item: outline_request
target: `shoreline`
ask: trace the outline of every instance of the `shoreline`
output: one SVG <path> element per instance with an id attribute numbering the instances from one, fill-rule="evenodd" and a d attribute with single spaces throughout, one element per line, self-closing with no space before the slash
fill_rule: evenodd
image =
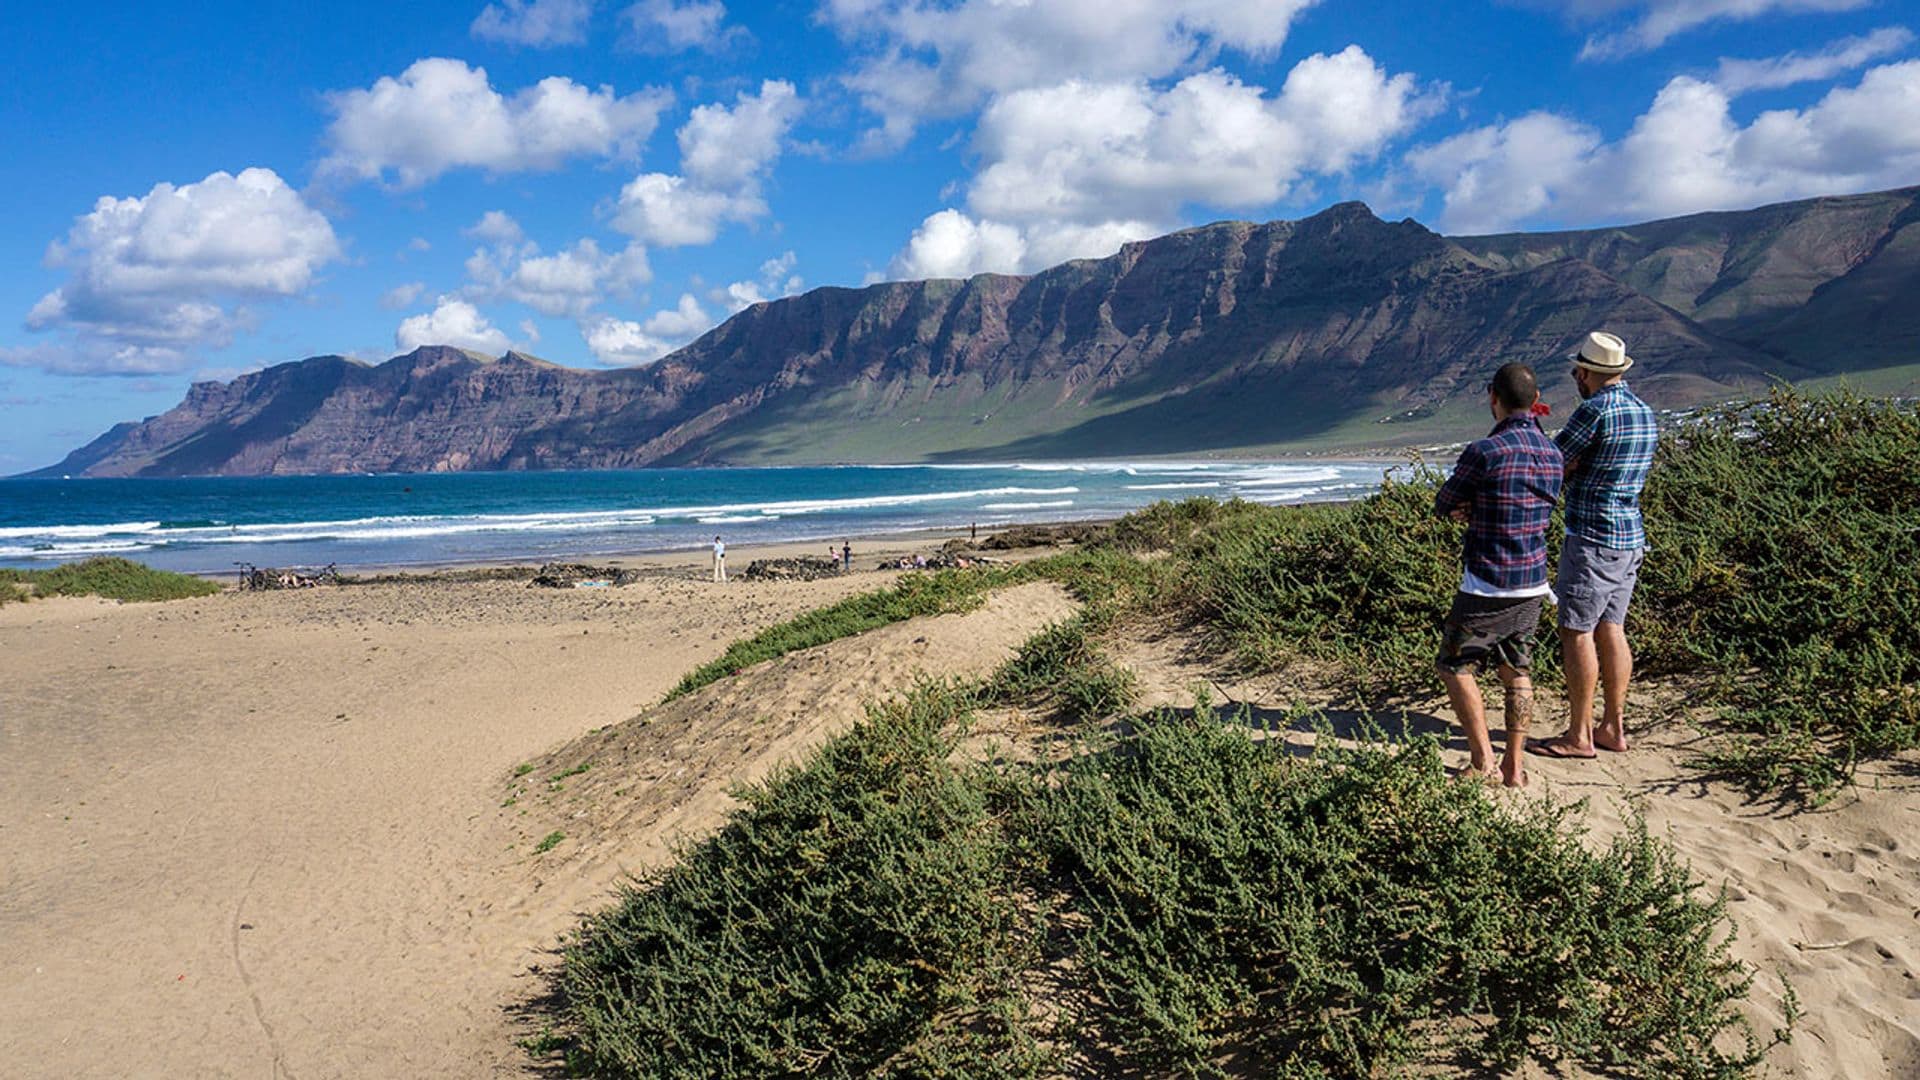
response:
<path id="1" fill-rule="evenodd" d="M 383 584 L 405 579 L 431 581 L 465 573 L 537 568 L 551 564 L 588 565 L 613 569 L 692 570 L 704 573 L 712 564 L 708 546 L 676 547 L 614 553 L 432 561 L 419 563 L 336 564 L 341 575 L 351 578 L 372 578 Z M 938 526 L 920 530 L 892 530 L 866 535 L 855 533 L 832 538 L 836 554 L 842 540 L 853 545 L 853 573 L 874 572 L 873 560 L 933 552 L 955 539 L 969 539 L 967 527 Z M 828 541 L 824 538 L 727 544 L 729 576 L 736 576 L 755 560 L 826 556 L 821 547 Z M 1002 522 L 977 530 L 980 541 L 1015 530 L 1048 530 L 1073 527 L 1106 527 L 1115 523 L 1117 516 L 1080 519 Z M 190 576 L 230 585 L 239 574 L 237 570 L 190 572 Z M 308 570 L 317 568 L 300 563 L 259 569 Z"/>
<path id="2" fill-rule="evenodd" d="M 428 569 L 538 560 L 596 561 L 653 558 L 702 548 L 720 531 L 732 546 L 781 547 L 857 538 L 892 545 L 945 541 L 972 526 L 995 531 L 1035 523 L 1109 521 L 1161 500 L 1200 494 L 1275 504 L 1319 501 L 1373 491 L 1397 466 L 1382 460 L 1297 458 L 1281 461 L 1031 463 L 974 473 L 926 469 L 737 470 L 538 474 L 463 474 L 370 478 L 291 477 L 102 481 L 25 491 L 0 486 L 0 566 L 30 570 L 96 555 L 119 555 L 161 569 L 219 579 L 244 564 L 278 568 Z"/>

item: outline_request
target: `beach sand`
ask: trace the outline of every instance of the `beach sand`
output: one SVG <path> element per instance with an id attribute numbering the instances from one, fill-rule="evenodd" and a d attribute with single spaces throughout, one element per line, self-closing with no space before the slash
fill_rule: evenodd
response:
<path id="1" fill-rule="evenodd" d="M 695 730 L 665 745 L 660 777 L 622 782 L 623 804 L 603 822 L 567 823 L 579 810 L 534 773 L 539 796 L 505 807 L 518 768 L 654 704 L 687 671 L 769 623 L 891 581 L 894 574 L 860 573 L 813 582 L 708 584 L 700 554 L 649 558 L 664 575 L 621 588 L 541 590 L 519 582 L 416 583 L 241 594 L 145 605 L 56 597 L 0 610 L 0 1066 L 6 1077 L 468 1077 L 527 1074 L 532 1061 L 515 1043 L 538 1028 L 517 1010 L 543 985 L 534 974 L 582 913 L 605 906 L 620 875 L 661 861 L 671 836 L 710 829 L 730 804 L 726 789 L 806 750 L 859 714 L 862 701 L 911 672 L 983 672 L 1066 606 L 1051 585 L 1016 590 L 969 614 L 920 620 L 822 650 L 808 691 L 787 690 L 769 742 Z M 733 685 L 706 701 L 717 718 L 740 705 Z M 574 837 L 536 855 L 537 840 L 564 828 Z M 620 830 L 620 814 L 640 814 L 657 828 Z M 760 551 L 736 552 L 735 574 Z"/>
<path id="2" fill-rule="evenodd" d="M 0 607 L 0 1033 L 0 1071 L 11 1077 L 478 1077 L 534 1074 L 518 1041 L 538 1034 L 557 942 L 628 875 L 664 864 L 677 842 L 715 827 L 733 804 L 728 789 L 798 757 L 858 717 L 866 700 L 925 674 L 980 675 L 1074 605 L 1050 583 L 1004 590 L 970 613 L 910 621 L 779 659 L 665 705 L 656 704 L 684 673 L 758 627 L 894 579 L 871 571 L 813 582 L 707 584 L 703 552 L 641 559 L 654 575 L 624 588 L 547 590 L 511 581 L 402 583 L 209 597 L 150 606 L 62 598 Z M 1527 798 L 1585 798 L 1596 842 L 1618 830 L 1636 805 L 1713 889 L 1725 885 L 1739 935 L 1733 951 L 1759 972 L 1749 1014 L 1763 1036 L 1781 1016 L 1779 973 L 1791 979 L 1806 1014 L 1793 1045 L 1774 1051 L 1775 1074 L 1812 1077 L 1920 1076 L 1920 785 L 1913 760 L 1873 768 L 1829 809 L 1787 814 L 1700 779 L 1681 764 L 1693 734 L 1676 724 L 1643 733 L 1636 751 L 1587 763 L 1536 761 Z M 1296 673 L 1237 682 L 1179 635 L 1141 633 L 1117 648 L 1154 703 L 1190 704 L 1194 687 L 1277 714 L 1312 693 Z M 1437 701 L 1413 704 L 1415 724 L 1446 730 L 1452 720 Z M 1643 715 L 1663 709 L 1652 687 L 1634 702 Z M 866 567 L 890 546 L 855 543 Z M 1549 707 L 1539 727 L 1550 734 L 1563 714 Z M 735 552 L 735 573 L 762 552 Z"/>

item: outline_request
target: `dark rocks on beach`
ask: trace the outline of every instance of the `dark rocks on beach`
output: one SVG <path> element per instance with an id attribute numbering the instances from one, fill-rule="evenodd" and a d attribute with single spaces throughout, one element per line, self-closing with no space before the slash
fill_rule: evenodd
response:
<path id="1" fill-rule="evenodd" d="M 837 576 L 842 572 L 840 561 L 818 557 L 804 556 L 793 558 L 774 558 L 753 560 L 740 577 L 748 580 L 781 580 L 808 581 Z"/>
<path id="2" fill-rule="evenodd" d="M 554 588 L 569 588 L 603 586 L 624 586 L 640 580 L 644 575 L 636 570 L 613 567 L 597 567 L 581 564 L 550 563 L 543 566 L 530 580 L 530 586 Z"/>

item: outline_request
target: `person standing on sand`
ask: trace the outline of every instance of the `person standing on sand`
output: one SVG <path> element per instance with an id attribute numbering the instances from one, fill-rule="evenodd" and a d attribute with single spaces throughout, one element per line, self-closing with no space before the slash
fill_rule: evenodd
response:
<path id="1" fill-rule="evenodd" d="M 1657 449 L 1658 433 L 1654 412 L 1630 390 L 1622 378 L 1633 362 L 1619 337 L 1599 331 L 1590 333 L 1572 359 L 1574 380 L 1582 401 L 1555 439 L 1567 462 L 1565 533 L 1557 582 L 1559 628 L 1569 705 L 1568 729 L 1560 736 L 1534 744 L 1533 751 L 1543 756 L 1586 759 L 1596 757 L 1596 748 L 1619 752 L 1627 750 L 1623 710 L 1632 670 L 1632 655 L 1623 627 L 1647 545 L 1638 501 Z M 1593 725 L 1593 698 L 1597 683 L 1604 685 L 1602 722 Z"/>
<path id="2" fill-rule="evenodd" d="M 840 552 L 842 567 L 842 573 L 851 573 L 851 553 L 850 541 L 843 540 L 843 544 Z"/>
<path id="3" fill-rule="evenodd" d="M 727 581 L 725 562 L 725 545 L 720 535 L 716 535 L 713 540 L 712 547 L 713 573 L 712 580 L 717 583 L 723 583 Z"/>
<path id="4" fill-rule="evenodd" d="M 1525 786 L 1524 749 L 1534 710 L 1534 693 L 1530 677 L 1531 645 L 1548 585 L 1546 531 L 1563 482 L 1564 458 L 1538 425 L 1538 383 L 1530 367 L 1511 362 L 1501 367 L 1487 387 L 1489 407 L 1496 424 L 1488 436 L 1467 446 L 1435 498 L 1435 514 L 1466 523 L 1461 583 L 1444 622 L 1437 669 L 1468 742 L 1470 762 L 1465 774 L 1491 780 L 1496 774 L 1477 670 L 1493 663 L 1504 688 L 1505 752 L 1497 775 L 1507 787 Z"/>

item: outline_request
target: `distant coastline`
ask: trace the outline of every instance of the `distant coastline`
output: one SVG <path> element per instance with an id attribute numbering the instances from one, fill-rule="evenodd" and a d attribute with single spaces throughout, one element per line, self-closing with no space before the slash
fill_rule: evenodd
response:
<path id="1" fill-rule="evenodd" d="M 672 469 L 575 473 L 483 473 L 317 477 L 0 480 L 0 565 L 30 568 L 97 555 L 118 555 L 169 570 L 219 576 L 243 563 L 263 566 L 432 567 L 631 557 L 698 549 L 720 533 L 737 546 L 813 544 L 850 538 L 911 537 L 964 528 L 995 529 L 1024 522 L 1109 520 L 1155 501 L 1201 495 L 1277 504 L 1334 501 L 1366 495 L 1398 461 L 1319 457 L 1312 459 L 1031 462 L 1016 465 L 860 466 L 830 468 Z"/>

